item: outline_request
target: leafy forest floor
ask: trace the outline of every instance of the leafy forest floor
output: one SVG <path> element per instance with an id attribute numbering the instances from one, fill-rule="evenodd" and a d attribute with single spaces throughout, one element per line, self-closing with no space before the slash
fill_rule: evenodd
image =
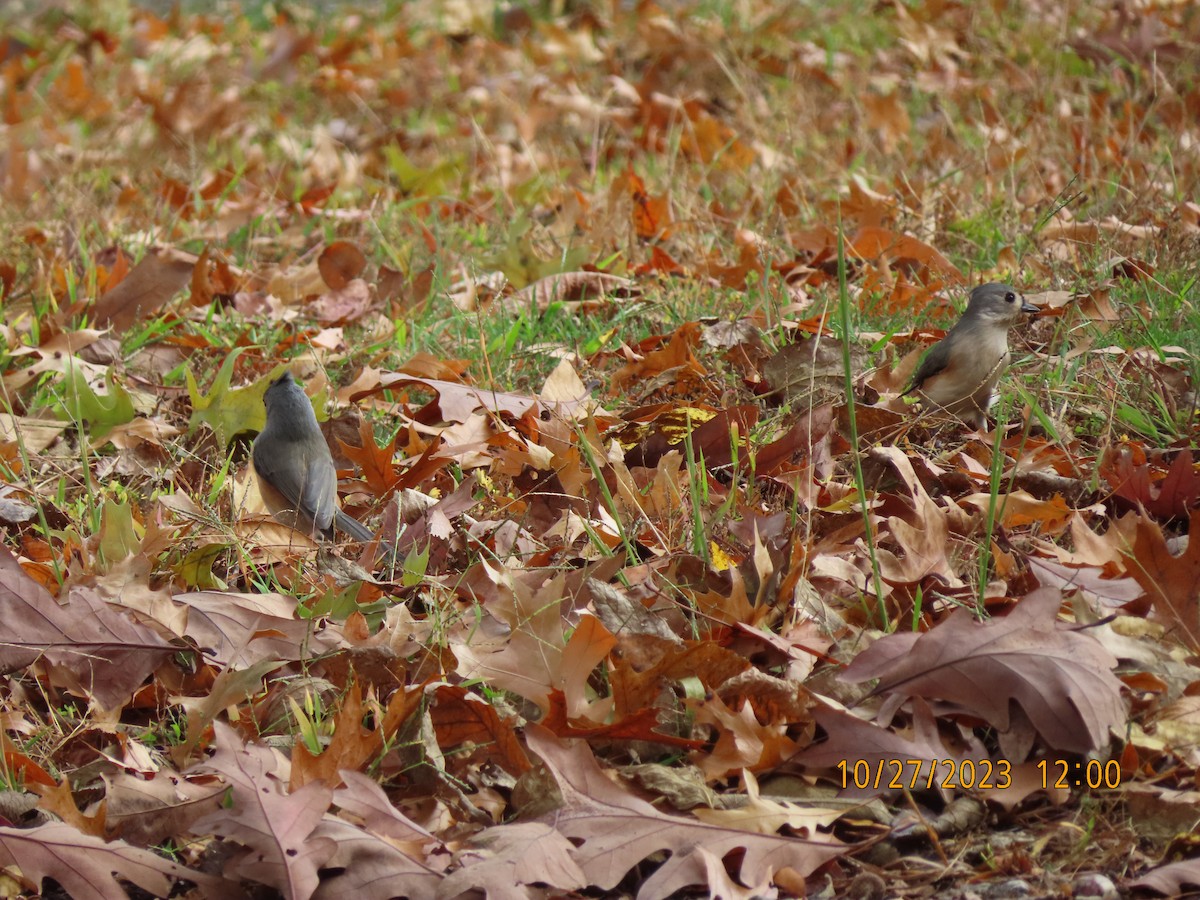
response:
<path id="1" fill-rule="evenodd" d="M 0 470 L 1 766 L 0 890 L 121 899 L 127 889 L 216 897 L 941 897 L 1177 895 L 1200 888 L 1200 581 L 1197 355 L 1200 351 L 1200 5 L 1169 2 L 628 2 L 340 4 L 167 9 L 65 1 L 40 9 L 6 6 L 0 42 Z M 246 466 L 268 383 L 288 366 L 312 397 L 340 470 L 342 506 L 395 543 L 401 565 L 372 571 L 373 547 L 316 545 L 269 518 Z M 1013 362 L 984 431 L 921 410 L 901 395 L 921 355 L 957 317 L 973 284 L 1012 282 L 1040 311 L 1012 332 Z"/>

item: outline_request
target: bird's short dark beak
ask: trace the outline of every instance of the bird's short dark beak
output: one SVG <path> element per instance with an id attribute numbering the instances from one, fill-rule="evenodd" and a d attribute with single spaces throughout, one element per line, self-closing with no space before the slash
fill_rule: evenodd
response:
<path id="1" fill-rule="evenodd" d="M 1039 307 L 1030 303 L 1022 297 L 1021 311 L 1025 313 L 1036 313 L 1040 311 Z"/>

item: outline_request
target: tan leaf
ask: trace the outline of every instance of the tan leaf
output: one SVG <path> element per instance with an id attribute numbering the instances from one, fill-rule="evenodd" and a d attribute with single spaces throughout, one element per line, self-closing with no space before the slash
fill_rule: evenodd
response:
<path id="1" fill-rule="evenodd" d="M 951 587 L 960 587 L 963 583 L 954 570 L 948 557 L 950 533 L 945 510 L 930 498 L 914 472 L 911 462 L 900 448 L 893 446 L 871 448 L 871 457 L 888 461 L 896 470 L 910 493 L 913 509 L 911 519 L 892 516 L 885 521 L 903 556 L 882 547 L 877 550 L 882 577 L 894 584 L 907 584 L 919 582 L 930 574 L 937 574 Z"/>
<path id="2" fill-rule="evenodd" d="M 312 896 L 314 900 L 342 900 L 347 897 L 362 900 L 388 900 L 396 895 L 396 886 L 403 885 L 403 895 L 411 900 L 430 900 L 447 895 L 438 891 L 443 878 L 441 867 L 445 863 L 431 864 L 421 844 L 398 842 L 327 814 L 312 832 L 309 841 L 332 844 L 334 851 L 320 872 L 320 885 Z M 449 854 L 443 852 L 440 859 L 445 860 Z"/>
<path id="3" fill-rule="evenodd" d="M 1062 593 L 1045 587 L 1023 598 L 1008 616 L 979 623 L 968 609 L 959 609 L 925 634 L 897 633 L 885 636 L 859 655 L 839 677 L 853 684 L 879 679 L 873 693 L 889 693 L 898 698 L 921 697 L 949 702 L 968 715 L 977 716 L 1003 732 L 1015 723 L 1010 704 L 1016 704 L 1052 749 L 1084 753 L 1106 746 L 1113 729 L 1119 729 L 1127 719 L 1119 681 L 1112 673 L 1117 661 L 1088 632 L 1071 630 L 1055 624 Z"/>
<path id="4" fill-rule="evenodd" d="M 139 416 L 129 423 L 116 425 L 106 434 L 105 439 L 111 442 L 119 450 L 132 450 L 145 444 L 162 448 L 167 440 L 182 433 L 180 429 L 162 420 Z"/>
<path id="5" fill-rule="evenodd" d="M 95 837 L 104 837 L 106 829 L 106 818 L 103 806 L 94 815 L 86 815 L 77 807 L 69 781 L 65 779 L 54 785 L 33 784 L 30 789 L 39 796 L 39 808 L 53 814 L 82 833 Z"/>
<path id="6" fill-rule="evenodd" d="M 321 295 L 309 307 L 318 321 L 324 324 L 346 324 L 353 323 L 363 318 L 375 302 L 369 285 L 361 279 L 353 279 L 339 288 L 333 289 Z"/>
<path id="7" fill-rule="evenodd" d="M 867 124 L 882 137 L 885 151 L 892 154 L 899 145 L 908 142 L 911 130 L 911 121 L 901 91 L 893 90 L 885 96 L 870 90 L 864 93 L 862 99 L 867 115 Z"/>
<path id="8" fill-rule="evenodd" d="M 105 823 L 110 833 L 140 845 L 153 845 L 188 831 L 195 820 L 218 809 L 226 787 L 210 776 L 185 777 L 175 771 L 163 768 L 151 778 L 140 777 L 121 771 L 103 777 L 107 786 L 105 812 Z"/>
<path id="9" fill-rule="evenodd" d="M 286 792 L 287 763 L 278 752 L 258 744 L 244 744 L 230 727 L 218 721 L 214 725 L 216 753 L 195 767 L 221 775 L 230 790 L 232 804 L 195 822 L 194 832 L 215 834 L 243 844 L 247 851 L 227 865 L 225 870 L 279 889 L 285 895 L 309 898 L 319 885 L 318 871 L 336 854 L 336 841 L 313 833 L 331 804 L 333 789 L 315 783 L 290 793 Z"/>
<path id="10" fill-rule="evenodd" d="M 709 884 L 712 878 L 730 877 L 719 861 L 732 858 L 738 870 L 731 875 L 743 885 L 760 885 L 769 881 L 786 866 L 806 876 L 826 862 L 841 855 L 847 849 L 830 836 L 818 840 L 760 835 L 702 823 L 691 817 L 668 815 L 609 780 L 584 742 L 561 742 L 545 729 L 535 725 L 525 729 L 529 748 L 540 757 L 559 788 L 563 804 L 542 819 L 577 845 L 572 857 L 591 885 L 610 892 L 637 863 L 664 850 L 670 855 L 640 886 L 639 897 L 664 897 L 688 887 Z M 696 856 L 700 847 L 711 856 L 708 863 Z"/>
<path id="11" fill-rule="evenodd" d="M 742 775 L 746 791 L 745 802 L 740 805 L 735 804 L 739 797 L 725 795 L 726 807 L 719 809 L 696 808 L 693 812 L 694 816 L 704 822 L 747 830 L 759 834 L 774 834 L 786 826 L 806 837 L 817 837 L 819 828 L 826 827 L 844 814 L 845 810 L 806 807 L 799 804 L 761 797 L 757 780 L 751 772 L 745 771 Z"/>
<path id="12" fill-rule="evenodd" d="M 444 879 L 441 896 L 451 897 L 479 891 L 490 897 L 511 896 L 529 896 L 524 891 L 516 892 L 527 885 L 543 885 L 561 891 L 572 892 L 587 885 L 588 881 L 582 870 L 572 857 L 574 845 L 551 825 L 537 822 L 516 822 L 490 828 L 471 836 L 457 855 L 458 868 Z"/>
<path id="13" fill-rule="evenodd" d="M 1200 886 L 1200 859 L 1193 858 L 1180 861 L 1172 862 L 1156 867 L 1135 880 L 1128 883 L 1129 887 L 1155 891 L 1167 896 L 1182 897 L 1191 892 L 1186 888 Z"/>
<path id="14" fill-rule="evenodd" d="M 313 623 L 297 617 L 298 601 L 294 597 L 277 593 L 247 593 L 203 591 L 176 595 L 173 600 L 186 606 L 188 615 L 186 635 L 203 648 L 210 659 L 220 665 L 246 669 L 263 661 L 299 659 L 309 653 L 335 649 L 342 644 L 337 627 L 332 625 L 317 632 Z"/>
<path id="15" fill-rule="evenodd" d="M 571 302 L 576 310 L 583 306 L 582 311 L 593 311 L 603 306 L 599 299 L 593 299 L 590 305 L 583 304 L 590 298 L 607 298 L 614 295 L 627 297 L 639 291 L 637 283 L 628 278 L 595 271 L 573 271 L 554 274 L 540 279 L 510 297 L 503 298 L 502 306 L 514 313 L 526 312 L 532 307 L 543 313 L 555 302 Z"/>
<path id="16" fill-rule="evenodd" d="M 768 770 L 777 766 L 799 749 L 798 743 L 787 737 L 787 723 L 760 724 L 751 703 L 745 702 L 736 710 L 729 708 L 719 696 L 706 699 L 695 713 L 696 723 L 713 725 L 717 734 L 717 741 L 711 752 L 696 759 L 695 763 L 710 781 L 742 769 Z"/>
<path id="17" fill-rule="evenodd" d="M 422 378 L 401 374 L 384 374 L 378 387 L 372 389 L 372 393 L 385 389 L 395 389 L 406 384 L 423 385 L 437 393 L 438 400 L 430 406 L 443 422 L 467 422 L 480 410 L 506 413 L 518 418 L 538 405 L 538 399 L 527 395 L 488 390 L 475 386 L 429 378 Z M 560 414 L 571 415 L 581 406 L 578 402 L 559 401 L 556 406 Z"/>
<path id="18" fill-rule="evenodd" d="M 58 439 L 59 435 L 67 428 L 70 423 L 26 417 L 20 417 L 5 413 L 0 413 L 0 440 L 15 443 L 19 437 L 29 452 L 39 453 L 45 450 Z"/>
<path id="19" fill-rule="evenodd" d="M 538 396 L 540 401 L 549 409 L 558 410 L 565 405 L 573 409 L 579 404 L 585 402 L 590 395 L 590 392 L 570 362 L 564 359 L 555 368 L 547 378 Z"/>
<path id="20" fill-rule="evenodd" d="M 68 895 L 106 900 L 128 900 L 128 895 L 118 882 L 118 878 L 132 882 L 153 895 L 163 897 L 171 895 L 173 879 L 191 881 L 218 897 L 236 891 L 236 885 L 215 876 L 174 863 L 149 850 L 133 847 L 122 841 L 107 842 L 84 834 L 67 824 L 54 822 L 28 829 L 0 827 L 0 865 L 19 867 L 23 877 L 39 889 L 44 878 L 53 877 Z"/>
<path id="21" fill-rule="evenodd" d="M 965 762 L 973 762 L 979 780 L 988 779 L 992 787 L 986 788 L 988 798 L 1010 809 L 1043 786 L 1033 765 L 1017 764 L 1002 757 L 994 761 L 983 746 L 958 750 L 946 745 L 940 735 L 937 722 L 925 701 L 916 699 L 911 720 L 900 734 L 896 728 L 885 728 L 842 709 L 822 706 L 815 711 L 815 720 L 828 737 L 825 741 L 797 755 L 795 761 L 807 767 L 829 769 L 835 784 L 849 797 L 874 796 L 907 788 L 911 790 L 932 789 L 948 798 L 958 790 Z"/>
<path id="22" fill-rule="evenodd" d="M 615 640 L 594 617 L 585 617 L 568 638 L 563 606 L 564 574 L 548 577 L 544 571 L 517 572 L 490 567 L 485 561 L 475 570 L 490 580 L 494 593 L 482 601 L 490 620 L 481 624 L 465 621 L 450 634 L 449 642 L 458 660 L 457 672 L 464 678 L 478 678 L 490 685 L 516 692 L 549 711 L 551 690 L 561 689 L 568 699 L 568 716 L 585 716 L 599 722 L 606 717 L 609 701 L 586 702 L 586 680 L 612 647 Z M 482 590 L 490 587 L 479 579 L 475 580 Z"/>

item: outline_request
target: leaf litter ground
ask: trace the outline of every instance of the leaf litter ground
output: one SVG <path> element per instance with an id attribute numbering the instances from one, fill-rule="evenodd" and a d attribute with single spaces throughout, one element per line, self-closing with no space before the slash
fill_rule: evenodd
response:
<path id="1" fill-rule="evenodd" d="M 4 760 L 14 803 L 0 831 L 0 856 L 20 888 L 118 899 L 130 884 L 160 896 L 184 881 L 198 897 L 266 887 L 290 897 L 913 896 L 1176 894 L 1197 886 L 1200 549 L 1187 539 L 1200 511 L 1196 456 L 1197 52 L 1200 23 L 1187 7 L 1065 4 L 1011 9 L 929 1 L 814 13 L 769 5 L 503 7 L 478 17 L 467 4 L 414 3 L 388 10 L 171 12 L 77 6 L 11 12 L 0 57 L 5 116 L 1 456 Z M 245 467 L 247 439 L 263 426 L 262 391 L 288 365 L 305 383 L 340 468 L 342 503 L 397 547 L 401 567 L 372 573 L 372 549 L 318 547 L 268 518 Z M 1019 284 L 1040 313 L 1013 336 L 1015 360 L 987 434 L 916 413 L 898 394 L 971 285 L 992 278 Z"/>

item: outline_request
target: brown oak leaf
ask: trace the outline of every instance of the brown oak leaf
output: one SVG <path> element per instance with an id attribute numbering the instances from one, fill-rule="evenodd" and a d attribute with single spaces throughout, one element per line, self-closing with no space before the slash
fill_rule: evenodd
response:
<path id="1" fill-rule="evenodd" d="M 750 887 L 765 885 L 785 867 L 805 876 L 850 849 L 829 835 L 815 834 L 807 838 L 754 834 L 738 829 L 705 824 L 691 817 L 668 815 L 608 779 L 585 743 L 560 741 L 540 726 L 527 727 L 528 748 L 539 756 L 559 787 L 563 805 L 541 819 L 576 845 L 571 855 L 590 885 L 609 891 L 616 886 L 631 868 L 653 855 L 665 851 L 671 855 L 642 883 L 637 895 L 640 900 L 667 896 L 689 887 L 703 884 L 718 891 L 727 877 Z M 736 858 L 737 871 L 731 875 L 719 861 Z"/>
<path id="2" fill-rule="evenodd" d="M 857 657 L 840 676 L 852 684 L 879 678 L 873 694 L 892 693 L 896 698 L 915 697 L 943 700 L 1005 732 L 1019 721 L 1010 706 L 1014 703 L 1050 746 L 1061 751 L 1084 753 L 1105 745 L 1111 730 L 1122 727 L 1126 716 L 1120 682 L 1112 672 L 1118 661 L 1086 632 L 1060 627 L 1055 620 L 1063 595 L 1055 589 L 1040 589 L 1023 598 L 1009 615 L 979 623 L 967 609 L 959 609 L 925 634 L 897 633 L 882 638 Z"/>

